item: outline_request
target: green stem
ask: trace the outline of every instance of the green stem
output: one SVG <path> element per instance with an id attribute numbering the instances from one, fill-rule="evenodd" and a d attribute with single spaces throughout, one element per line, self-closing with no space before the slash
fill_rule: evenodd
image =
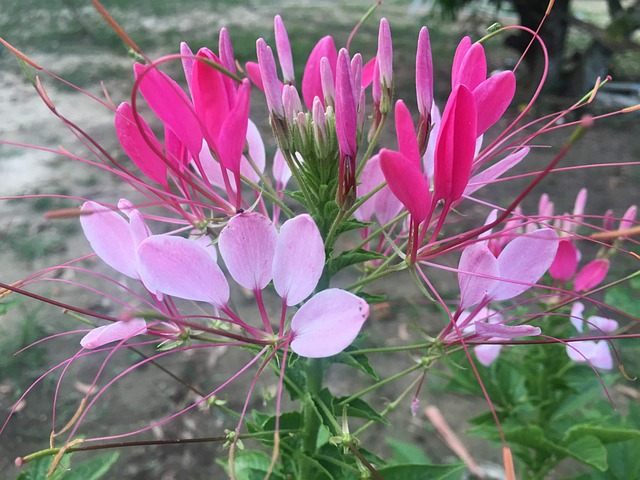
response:
<path id="1" fill-rule="evenodd" d="M 362 355 L 372 353 L 382 353 L 391 352 L 406 351 L 423 349 L 432 347 L 436 339 L 430 339 L 429 341 L 421 343 L 410 345 L 403 346 L 385 347 L 371 348 L 349 351 L 349 355 Z"/>
<path id="2" fill-rule="evenodd" d="M 424 367 L 423 363 L 418 363 L 408 368 L 403 371 L 384 379 L 380 381 L 341 401 L 338 405 L 342 406 L 347 404 L 352 401 L 359 398 L 364 395 L 380 387 L 396 380 L 412 372 Z"/>
<path id="3" fill-rule="evenodd" d="M 381 115 L 381 120 L 371 141 L 368 146 L 367 150 L 364 155 L 362 160 L 356 171 L 356 178 L 359 178 L 367 162 L 370 158 L 372 154 L 374 149 L 378 142 L 384 125 L 387 117 L 387 113 Z"/>

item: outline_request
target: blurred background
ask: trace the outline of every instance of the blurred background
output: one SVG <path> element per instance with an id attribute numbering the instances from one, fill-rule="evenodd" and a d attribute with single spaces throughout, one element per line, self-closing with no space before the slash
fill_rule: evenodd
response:
<path id="1" fill-rule="evenodd" d="M 301 79 L 306 57 L 317 40 L 330 33 L 340 47 L 371 3 L 365 0 L 333 1 L 120 0 L 104 0 L 103 5 L 150 58 L 178 52 L 180 41 L 188 42 L 194 52 L 203 45 L 216 50 L 219 28 L 228 28 L 239 65 L 255 58 L 255 40 L 262 36 L 273 46 L 273 16 L 283 16 L 291 41 L 297 78 Z M 543 99 L 534 109 L 536 116 L 568 107 L 592 88 L 597 76 L 613 75 L 614 80 L 587 111 L 596 114 L 640 103 L 640 1 L 596 0 L 561 0 L 542 32 L 551 52 L 550 79 Z M 87 0 L 0 0 L 0 35 L 45 68 L 91 94 L 104 99 L 101 82 L 115 105 L 130 98 L 133 62 L 122 42 Z M 442 106 L 450 90 L 450 66 L 457 43 L 464 34 L 478 40 L 494 22 L 536 27 L 547 5 L 541 1 L 385 0 L 353 40 L 352 51 L 362 51 L 365 61 L 376 53 L 378 19 L 387 16 L 393 33 L 396 98 L 403 98 L 415 110 L 415 44 L 420 26 L 429 26 L 434 59 L 436 100 Z M 79 327 L 77 322 L 55 309 L 11 295 L 1 301 L 0 319 L 0 422 L 24 390 L 45 371 L 78 350 L 78 337 L 60 338 L 13 356 L 17 350 L 45 336 Z M 90 252 L 76 220 L 46 221 L 44 211 L 79 206 L 78 202 L 53 197 L 0 201 L 0 278 L 7 283 L 20 280 L 33 271 L 55 265 Z M 39 193 L 78 196 L 112 203 L 129 194 L 112 175 L 42 150 L 0 144 L 0 197 Z M 147 366 L 115 385 L 90 415 L 81 431 L 92 436 L 124 432 L 161 419 L 197 397 L 156 367 Z M 61 146 L 84 157 L 90 155 L 38 97 L 12 53 L 0 46 L 0 140 L 55 149 Z M 602 215 L 610 208 L 619 217 L 630 204 L 639 202 L 640 168 L 616 166 L 554 174 L 524 203 L 524 211 L 535 212 L 540 193 L 549 192 L 558 212 L 571 210 L 578 189 L 588 187 L 587 214 Z M 219 478 L 214 462 L 227 456 L 218 445 L 133 448 L 123 451 L 112 479 L 182 479 Z M 49 375 L 19 408 L 0 440 L 0 478 L 14 478 L 13 458 L 47 446 L 57 377 Z M 640 159 L 638 114 L 610 118 L 600 123 L 570 152 L 564 165 L 636 162 Z M 43 86 L 59 111 L 81 127 L 111 153 L 123 157 L 113 131 L 113 112 L 76 90 L 42 74 Z M 392 296 L 393 310 L 376 309 L 367 332 L 373 340 L 390 345 L 407 339 L 417 318 L 424 319 L 430 311 L 412 285 L 391 281 L 373 287 Z M 217 352 L 183 355 L 162 364 L 187 381 L 213 386 L 226 379 L 244 359 L 240 352 Z M 221 435 L 221 428 L 234 428 L 220 412 L 203 410 L 184 416 L 149 433 L 145 438 L 186 438 Z M 419 443 L 434 461 L 447 462 L 452 456 L 423 417 L 409 418 L 408 406 L 397 414 L 403 439 Z M 458 433 L 463 434 L 469 415 L 486 409 L 473 398 L 443 393 L 436 378 L 425 388 Z M 67 375 L 57 407 L 59 418 L 70 418 L 103 357 L 74 366 Z M 494 136 L 527 104 L 541 73 L 540 52 L 535 49 L 518 75 L 519 93 L 505 119 L 488 133 Z M 486 44 L 490 69 L 513 68 L 529 40 L 516 34 L 497 38 Z M 112 314 L 110 303 L 93 296 L 79 298 L 71 287 L 50 282 L 38 288 L 40 293 Z M 536 150 L 527 160 L 527 171 L 544 167 L 570 134 L 559 130 L 539 140 L 557 148 Z M 256 90 L 252 102 L 252 117 L 264 133 L 268 159 L 274 151 L 262 96 Z M 485 194 L 487 199 L 505 206 L 526 183 L 516 180 Z M 480 460 L 499 462 L 500 452 L 480 440 L 464 437 L 464 441 Z M 240 382 L 221 395 L 234 408 L 242 405 L 246 388 Z M 264 381 L 255 400 L 258 405 L 273 398 L 275 382 L 272 376 Z M 335 390 L 350 388 L 352 381 L 337 367 L 330 374 Z M 137 361 L 134 354 L 121 356 L 111 364 L 116 370 Z M 180 65 L 175 61 L 166 70 L 183 84 Z M 441 278 L 445 291 L 455 289 L 455 277 Z M 384 438 L 378 438 L 380 452 L 392 448 Z M 398 371 L 390 356 L 387 371 Z M 63 280 L 81 281 L 66 272 Z M 434 332 L 442 322 L 433 315 Z M 396 145 L 388 134 L 382 141 Z M 94 262 L 92 268 L 108 270 Z M 478 206 L 478 216 L 487 212 Z"/>

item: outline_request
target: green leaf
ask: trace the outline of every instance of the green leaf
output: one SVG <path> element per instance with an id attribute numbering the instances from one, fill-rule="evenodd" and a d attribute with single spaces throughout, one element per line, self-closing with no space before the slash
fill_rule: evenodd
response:
<path id="1" fill-rule="evenodd" d="M 465 466 L 462 462 L 458 464 L 446 465 L 395 465 L 382 468 L 377 471 L 385 480 L 457 480 L 461 479 L 465 471 Z"/>
<path id="2" fill-rule="evenodd" d="M 571 443 L 585 436 L 592 436 L 596 438 L 601 442 L 605 444 L 630 440 L 640 440 L 640 430 L 625 428 L 586 424 L 579 424 L 569 429 L 566 433 L 564 439 L 564 443 Z"/>
<path id="3" fill-rule="evenodd" d="M 566 451 L 570 456 L 579 461 L 604 472 L 608 469 L 607 458 L 607 451 L 603 444 L 595 436 L 587 435 L 578 439 L 566 447 Z"/>
<path id="4" fill-rule="evenodd" d="M 361 399 L 354 399 L 349 401 L 347 409 L 347 415 L 350 417 L 364 418 L 370 420 L 376 421 L 389 426 L 390 422 L 387 419 L 374 410 L 371 406 Z M 336 403 L 334 407 L 334 412 L 336 417 L 340 418 L 342 414 L 342 406 L 340 406 L 340 402 L 348 397 L 336 398 Z"/>
<path id="5" fill-rule="evenodd" d="M 343 221 L 340 225 L 337 230 L 338 235 L 344 233 L 348 231 L 361 229 L 375 224 L 368 222 L 362 222 L 352 219 L 347 221 Z"/>
<path id="6" fill-rule="evenodd" d="M 385 441 L 392 451 L 392 456 L 388 463 L 394 465 L 406 464 L 421 465 L 426 465 L 430 463 L 430 459 L 419 446 L 414 443 L 405 442 L 397 439 L 390 438 Z"/>
<path id="7" fill-rule="evenodd" d="M 320 463 L 316 460 L 309 456 L 305 455 L 300 451 L 296 456 L 296 460 L 302 468 L 303 471 L 313 471 L 314 473 L 313 479 L 308 480 L 335 480 L 335 477 Z M 243 478 L 242 476 L 237 478 Z"/>
<path id="8" fill-rule="evenodd" d="M 365 300 L 369 305 L 373 305 L 381 303 L 386 302 L 388 298 L 388 295 L 382 294 L 373 294 L 365 292 L 358 292 L 357 295 Z"/>
<path id="9" fill-rule="evenodd" d="M 329 428 L 325 425 L 320 425 L 317 436 L 316 443 L 316 449 L 318 450 L 329 442 L 329 438 L 331 438 L 332 434 Z"/>
<path id="10" fill-rule="evenodd" d="M 70 471 L 64 476 L 64 480 L 98 480 L 104 477 L 118 460 L 119 456 L 119 452 L 113 452 L 115 453 L 94 457 L 82 462 L 72 467 Z"/>
<path id="11" fill-rule="evenodd" d="M 335 363 L 339 363 L 351 366 L 361 371 L 373 379 L 377 381 L 379 377 L 370 364 L 367 355 L 362 355 L 352 356 L 349 352 L 349 350 L 355 350 L 355 347 L 349 347 L 348 349 L 335 356 L 331 357 L 331 361 Z"/>
<path id="12" fill-rule="evenodd" d="M 270 456 L 263 452 L 257 451 L 247 451 L 236 454 L 234 468 L 235 466 L 235 474 L 238 479 L 247 480 L 263 480 L 269 468 L 271 460 Z M 276 480 L 283 480 L 283 478 L 278 472 L 273 472 L 270 478 Z"/>
<path id="13" fill-rule="evenodd" d="M 623 311 L 629 315 L 635 317 L 640 317 L 640 302 L 637 301 L 638 295 L 638 291 L 640 291 L 640 277 L 636 277 L 627 283 L 606 290 L 605 301 L 608 305 L 615 305 L 618 309 Z"/>
<path id="14" fill-rule="evenodd" d="M 376 252 L 359 249 L 357 250 L 351 250 L 343 252 L 336 257 L 330 259 L 327 263 L 327 271 L 330 276 L 334 275 L 339 271 L 349 266 L 375 260 L 385 259 L 385 256 Z"/>

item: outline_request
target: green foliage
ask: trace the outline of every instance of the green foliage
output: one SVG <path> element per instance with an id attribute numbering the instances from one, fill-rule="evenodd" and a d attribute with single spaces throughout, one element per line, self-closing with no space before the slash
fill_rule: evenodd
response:
<path id="1" fill-rule="evenodd" d="M 17 480 L 99 480 L 105 477 L 120 455 L 116 452 L 110 454 L 93 457 L 78 464 L 73 466 L 71 464 L 71 459 L 72 455 L 68 454 L 63 457 L 58 468 L 54 471 L 52 475 L 47 477 L 47 473 L 53 460 L 51 457 L 42 458 L 26 465 L 23 471 L 18 475 Z"/>
<path id="2" fill-rule="evenodd" d="M 628 449 L 640 442 L 640 422 L 634 423 L 634 411 L 626 418 L 617 413 L 605 397 L 603 388 L 611 389 L 620 376 L 611 373 L 599 372 L 603 385 L 593 371 L 585 365 L 572 362 L 566 354 L 566 348 L 561 345 L 529 345 L 516 348 L 504 348 L 497 360 L 489 367 L 478 366 L 480 377 L 494 405 L 506 441 L 520 465 L 518 469 L 523 479 L 542 479 L 565 458 L 572 458 L 594 471 L 594 476 L 581 476 L 576 478 L 638 478 L 633 476 L 617 477 L 615 471 L 634 472 L 637 467 L 635 459 L 610 454 L 620 448 Z M 448 389 L 475 395 L 482 395 L 470 368 L 453 369 Z M 474 426 L 468 433 L 498 442 L 500 438 L 491 414 L 487 412 L 471 420 Z M 546 331 L 556 330 L 557 337 L 563 337 L 570 332 L 561 318 L 551 318 L 546 321 Z M 461 354 L 451 359 L 458 364 L 465 364 Z"/>

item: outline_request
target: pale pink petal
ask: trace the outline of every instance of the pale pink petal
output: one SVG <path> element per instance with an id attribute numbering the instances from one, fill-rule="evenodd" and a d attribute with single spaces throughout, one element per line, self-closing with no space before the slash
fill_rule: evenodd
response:
<path id="1" fill-rule="evenodd" d="M 83 213 L 80 217 L 80 222 L 85 235 L 95 253 L 106 263 L 120 273 L 136 279 L 140 279 L 136 267 L 136 253 L 129 223 L 119 214 L 94 202 L 89 201 L 84 203 L 81 209 Z"/>
<path id="2" fill-rule="evenodd" d="M 259 38 L 256 44 L 258 60 L 263 88 L 269 111 L 273 113 L 277 118 L 284 118 L 284 112 L 281 94 L 282 88 L 282 84 L 278 78 L 275 61 L 271 48 L 267 45 L 263 38 Z"/>
<path id="3" fill-rule="evenodd" d="M 162 157 L 163 148 L 153 132 L 141 116 L 138 116 L 142 131 L 137 125 L 132 107 L 127 103 L 122 103 L 116 111 L 115 122 L 116 135 L 124 151 L 138 168 L 152 180 L 166 187 L 167 185 L 167 165 L 165 161 Z"/>
<path id="4" fill-rule="evenodd" d="M 580 332 L 584 331 L 584 323 L 583 319 L 584 305 L 580 302 L 575 302 L 572 306 L 570 316 L 570 320 L 573 326 Z"/>
<path id="5" fill-rule="evenodd" d="M 576 276 L 574 282 L 574 291 L 580 292 L 590 290 L 602 282 L 608 273 L 610 263 L 608 259 L 597 259 L 590 262 L 581 269 Z"/>
<path id="6" fill-rule="evenodd" d="M 246 142 L 247 140 L 249 154 L 252 160 L 259 170 L 263 173 L 266 163 L 266 156 L 264 143 L 257 127 L 250 119 L 248 120 Z M 241 161 L 240 170 L 241 174 L 253 182 L 258 183 L 260 178 L 245 156 L 243 156 Z"/>
<path id="7" fill-rule="evenodd" d="M 571 240 L 561 239 L 558 245 L 558 249 L 554 260 L 549 270 L 551 277 L 555 280 L 566 282 L 572 278 L 576 271 L 578 263 L 578 253 L 576 248 L 573 244 Z"/>
<path id="8" fill-rule="evenodd" d="M 181 42 L 180 46 L 180 50 L 181 60 L 185 77 L 189 91 L 191 92 L 191 85 L 193 73 L 193 68 L 195 60 L 194 55 L 187 43 Z"/>
<path id="9" fill-rule="evenodd" d="M 585 362 L 588 360 L 594 367 L 609 370 L 613 368 L 613 361 L 607 341 L 602 340 L 600 341 L 591 341 L 571 342 L 571 344 L 566 346 L 566 350 L 569 358 L 576 362 Z"/>
<path id="10" fill-rule="evenodd" d="M 587 319 L 587 323 L 589 330 L 595 330 L 606 333 L 611 333 L 617 330 L 619 326 L 617 321 L 605 317 L 597 316 L 592 316 Z"/>
<path id="11" fill-rule="evenodd" d="M 392 87 L 393 75 L 393 54 L 391 34 L 389 24 L 386 18 L 382 18 L 380 21 L 378 39 L 377 61 L 380 75 L 380 83 L 388 88 Z"/>
<path id="12" fill-rule="evenodd" d="M 223 27 L 220 31 L 218 44 L 220 49 L 218 49 L 221 62 L 227 70 L 234 74 L 236 73 L 235 57 L 234 54 L 231 40 L 227 29 Z"/>
<path id="13" fill-rule="evenodd" d="M 331 356 L 341 352 L 355 340 L 369 314 L 369 305 L 362 299 L 346 291 L 338 289 L 327 289 L 314 296 L 297 311 L 291 322 L 291 329 L 293 336 L 291 347 L 294 352 L 304 357 L 319 358 Z"/>
<path id="14" fill-rule="evenodd" d="M 140 270 L 140 274 L 145 285 L 149 291 L 155 294 L 164 294 L 190 300 L 208 302 L 217 307 L 223 307 L 227 304 L 229 297 L 229 285 L 222 271 L 210 254 L 199 243 L 180 237 L 165 235 L 156 235 L 148 238 L 142 242 L 138 250 Z"/>
<path id="15" fill-rule="evenodd" d="M 221 232 L 219 238 L 219 249 L 229 272 L 237 283 L 250 290 L 261 290 L 272 280 L 272 268 L 278 234 L 274 224 L 266 217 L 256 212 L 244 212 L 232 218 L 227 225 Z"/>
<path id="16" fill-rule="evenodd" d="M 484 226 L 491 224 L 497 219 L 497 209 L 492 209 L 484 222 Z M 487 237 L 491 235 L 494 229 L 490 229 L 478 235 L 478 239 L 482 239 Z M 488 246 L 490 241 L 491 240 L 482 240 L 481 244 Z"/>
<path id="17" fill-rule="evenodd" d="M 130 320 L 113 322 L 113 323 L 95 328 L 89 332 L 81 339 L 80 343 L 83 348 L 92 349 L 100 347 L 109 343 L 128 339 L 134 336 L 146 333 L 146 321 L 139 318 L 135 318 Z"/>
<path id="18" fill-rule="evenodd" d="M 519 237 L 510 242 L 503 250 L 498 258 L 501 280 L 492 294 L 491 298 L 498 301 L 512 298 L 524 292 L 537 282 L 548 269 L 552 263 L 556 253 L 558 244 L 557 235 L 552 229 L 544 228 Z"/>
<path id="19" fill-rule="evenodd" d="M 634 224 L 636 218 L 637 212 L 637 206 L 633 205 L 627 209 L 622 218 L 620 222 L 619 229 L 622 230 L 626 230 L 632 228 Z"/>
<path id="20" fill-rule="evenodd" d="M 312 293 L 321 277 L 324 266 L 325 258 L 324 243 L 318 228 L 312 218 L 307 213 L 288 220 L 281 226 L 276 245 L 272 271 L 275 290 L 286 302 L 290 306 L 300 303 Z"/>
<path id="21" fill-rule="evenodd" d="M 476 333 L 482 337 L 489 338 L 512 339 L 525 336 L 535 336 L 540 335 L 541 331 L 540 328 L 529 325 L 508 325 L 483 322 L 476 322 L 474 324 Z"/>
<path id="22" fill-rule="evenodd" d="M 499 161 L 490 167 L 477 174 L 471 178 L 464 192 L 465 195 L 470 195 L 479 189 L 490 183 L 517 165 L 526 157 L 530 150 L 530 147 L 525 147 Z"/>
<path id="23" fill-rule="evenodd" d="M 495 278 L 500 276 L 498 262 L 486 245 L 479 243 L 466 247 L 462 253 L 459 265 L 458 281 L 461 293 L 461 299 L 460 308 L 463 309 L 479 304 L 484 298 L 489 296 L 496 286 L 498 281 Z"/>
<path id="24" fill-rule="evenodd" d="M 279 184 L 281 188 L 285 188 L 288 182 L 292 175 L 291 171 L 288 166 L 281 150 L 277 149 L 274 157 L 273 164 L 273 174 L 275 179 Z"/>
<path id="25" fill-rule="evenodd" d="M 478 116 L 477 125 L 477 135 L 479 136 L 483 134 L 494 124 L 500 119 L 513 99 L 516 88 L 516 84 L 515 75 L 510 71 L 504 71 L 492 76 L 481 83 L 473 90 L 473 94 L 476 100 Z"/>
<path id="26" fill-rule="evenodd" d="M 496 360 L 503 346 L 496 344 L 489 344 L 485 345 L 478 345 L 474 346 L 474 351 L 479 362 L 483 365 L 487 367 Z"/>

